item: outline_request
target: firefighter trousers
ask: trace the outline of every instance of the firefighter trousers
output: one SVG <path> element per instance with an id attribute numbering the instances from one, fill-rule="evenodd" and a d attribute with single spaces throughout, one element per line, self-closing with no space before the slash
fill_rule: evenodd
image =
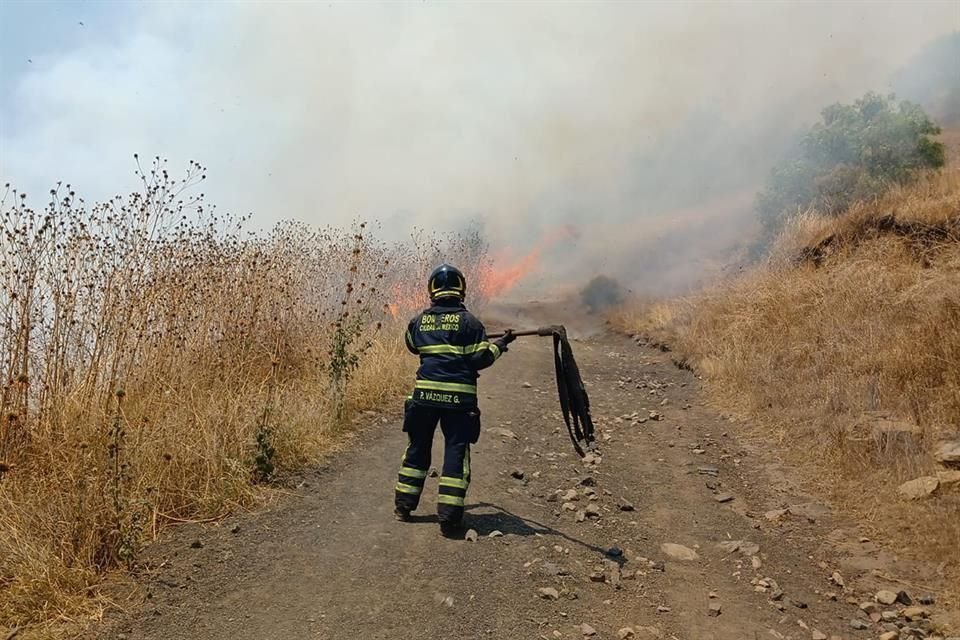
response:
<path id="1" fill-rule="evenodd" d="M 417 508 L 431 464 L 431 453 L 434 434 L 439 422 L 444 438 L 444 460 L 438 488 L 438 517 L 441 523 L 457 525 L 462 522 L 466 495 L 470 480 L 470 445 L 478 441 L 480 429 L 480 413 L 478 409 L 450 409 L 420 405 L 409 401 L 406 405 L 403 430 L 408 434 L 408 446 L 404 454 L 397 484 L 395 488 L 395 503 L 398 509 L 410 512 Z"/>

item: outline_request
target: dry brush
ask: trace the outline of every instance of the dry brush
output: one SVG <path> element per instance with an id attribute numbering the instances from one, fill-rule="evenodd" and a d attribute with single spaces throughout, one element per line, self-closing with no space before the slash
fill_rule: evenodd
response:
<path id="1" fill-rule="evenodd" d="M 447 243 L 417 235 L 418 251 L 377 241 L 363 222 L 349 230 L 317 229 L 289 221 L 262 235 L 245 231 L 245 220 L 220 215 L 196 192 L 205 170 L 193 162 L 182 179 L 173 178 L 159 158 L 139 172 L 140 191 L 88 207 L 67 184 L 51 191 L 49 204 L 38 211 L 8 186 L 0 202 L 0 548 L 0 626 L 48 625 L 86 618 L 100 610 L 95 588 L 106 571 L 135 563 L 138 549 L 169 523 L 216 518 L 257 497 L 260 485 L 287 471 L 315 461 L 363 409 L 400 406 L 397 399 L 413 370 L 388 309 L 407 281 L 420 282 L 431 261 L 444 254 L 476 266 L 484 264 L 486 245 L 474 236 Z"/>

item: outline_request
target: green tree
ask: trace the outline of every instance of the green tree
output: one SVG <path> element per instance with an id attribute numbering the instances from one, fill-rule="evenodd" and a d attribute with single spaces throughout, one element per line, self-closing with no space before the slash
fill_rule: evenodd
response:
<path id="1" fill-rule="evenodd" d="M 894 95 L 884 96 L 870 92 L 852 104 L 833 104 L 823 109 L 821 121 L 796 139 L 781 162 L 773 168 L 764 189 L 757 197 L 757 208 L 768 230 L 773 231 L 780 228 L 785 219 L 799 211 L 814 208 L 823 213 L 839 214 L 855 201 L 877 196 L 893 185 L 909 183 L 923 169 L 943 167 L 945 161 L 944 146 L 928 137 L 941 131 L 919 105 L 906 101 L 897 103 Z"/>

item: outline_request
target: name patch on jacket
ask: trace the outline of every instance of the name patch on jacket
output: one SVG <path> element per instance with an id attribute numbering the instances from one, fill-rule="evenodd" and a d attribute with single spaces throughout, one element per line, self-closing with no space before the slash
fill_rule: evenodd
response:
<path id="1" fill-rule="evenodd" d="M 460 327 L 460 314 L 425 314 L 421 316 L 419 330 L 423 332 L 442 331 L 459 331 Z"/>
<path id="2" fill-rule="evenodd" d="M 446 404 L 461 404 L 461 399 L 459 394 L 438 392 L 422 390 L 416 390 L 418 400 L 428 402 Z"/>

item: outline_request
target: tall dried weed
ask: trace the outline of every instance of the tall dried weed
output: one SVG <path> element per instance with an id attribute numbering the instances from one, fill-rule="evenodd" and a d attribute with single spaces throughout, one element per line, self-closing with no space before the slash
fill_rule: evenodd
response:
<path id="1" fill-rule="evenodd" d="M 138 549 L 169 523 L 219 517 L 256 496 L 256 484 L 315 460 L 361 411 L 383 407 L 394 410 L 414 364 L 405 354 L 390 307 L 414 308 L 420 299 L 407 299 L 423 289 L 423 276 L 440 256 L 474 268 L 485 263 L 486 244 L 474 234 L 443 241 L 417 232 L 407 244 L 391 245 L 377 241 L 365 223 L 346 231 L 286 221 L 264 235 L 244 231 L 245 220 L 219 214 L 196 192 L 206 170 L 193 162 L 182 179 L 173 178 L 159 157 L 143 170 L 138 161 L 139 192 L 88 207 L 69 185 L 57 185 L 43 210 L 32 209 L 25 197 L 9 188 L 0 193 L 0 514 L 0 625 L 42 625 L 97 615 L 100 605 L 94 588 L 109 569 L 133 564 Z"/>

